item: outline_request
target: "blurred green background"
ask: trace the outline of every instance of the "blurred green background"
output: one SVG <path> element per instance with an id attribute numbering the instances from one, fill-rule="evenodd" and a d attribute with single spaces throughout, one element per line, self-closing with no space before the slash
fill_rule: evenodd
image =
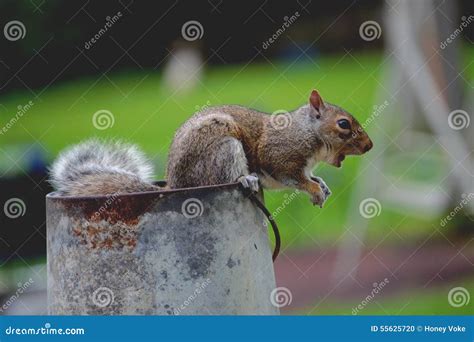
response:
<path id="1" fill-rule="evenodd" d="M 372 114 L 378 84 L 383 81 L 381 76 L 384 57 L 381 52 L 355 53 L 352 57 L 336 54 L 319 58 L 313 63 L 284 63 L 220 66 L 208 69 L 199 86 L 184 94 L 168 90 L 162 84 L 161 73 L 151 74 L 147 72 L 123 71 L 98 81 L 94 78 L 81 78 L 51 86 L 41 96 L 42 101 L 34 104 L 18 125 L 14 125 L 7 135 L 0 136 L 0 142 L 2 146 L 38 143 L 48 154 L 50 162 L 60 150 L 90 137 L 117 138 L 136 143 L 153 159 L 158 170 L 157 179 L 163 179 L 168 149 L 176 129 L 200 107 L 224 104 L 239 104 L 270 113 L 280 109 L 291 110 L 305 103 L 307 96 L 312 88 L 318 88 L 325 100 L 339 105 L 355 115 L 362 123 Z M 282 228 L 283 241 L 291 241 L 291 248 L 312 246 L 312 242 L 302 230 L 322 243 L 330 243 L 343 232 L 348 213 L 348 203 L 354 179 L 367 163 L 363 157 L 347 157 L 343 168 L 338 169 L 321 163 L 315 170 L 330 186 L 334 193 L 328 200 L 323 210 L 312 207 L 306 195 L 302 194 L 289 204 L 288 210 L 283 210 L 278 219 Z M 375 241 L 388 232 L 383 228 L 392 225 L 398 234 L 413 238 L 420 238 L 432 230 L 431 224 L 439 221 L 445 214 L 425 220 L 412 216 L 397 224 L 407 215 L 383 210 L 381 215 L 372 220 L 369 237 Z M 26 91 L 18 91 L 1 97 L 4 119 L 9 118 L 8 113 L 15 112 L 18 104 L 28 103 L 32 96 Z M 102 131 L 95 128 L 92 121 L 93 113 L 105 108 L 113 113 L 115 120 L 113 126 Z M 464 76 L 470 83 L 474 78 L 474 47 L 466 45 L 462 49 Z M 292 191 L 282 192 L 266 192 L 266 198 L 269 208 L 277 208 Z M 425 160 L 419 160 L 405 177 L 426 177 Z M 3 159 L 4 167 L 11 165 L 8 159 Z M 368 126 L 368 134 L 375 128 Z M 299 224 L 293 220 L 297 217 Z"/>
<path id="2" fill-rule="evenodd" d="M 362 122 L 369 118 L 377 101 L 377 95 L 386 80 L 382 75 L 387 58 L 382 49 L 370 49 L 360 48 L 355 51 L 342 49 L 313 54 L 302 59 L 280 58 L 252 62 L 206 65 L 195 86 L 185 91 L 175 91 L 166 86 L 163 69 L 123 67 L 104 76 L 80 74 L 36 90 L 37 100 L 28 89 L 13 89 L 0 95 L 0 118 L 5 124 L 17 110 L 18 106 L 33 100 L 34 104 L 6 134 L 0 135 L 0 168 L 4 181 L 14 177 L 25 169 L 27 152 L 33 145 L 49 164 L 62 149 L 90 137 L 117 138 L 136 143 L 152 158 L 157 170 L 157 179 L 163 179 L 168 148 L 175 130 L 200 107 L 224 104 L 239 104 L 270 113 L 280 109 L 291 110 L 306 102 L 311 89 L 318 89 L 325 100 L 339 105 L 355 115 Z M 376 140 L 373 159 L 365 157 L 348 157 L 340 169 L 320 164 L 314 172 L 326 181 L 333 193 L 322 210 L 312 206 L 306 194 L 299 194 L 277 215 L 283 242 L 282 262 L 276 264 L 277 281 L 281 270 L 282 278 L 289 277 L 285 269 L 311 250 L 333 251 L 347 232 L 351 218 L 355 213 L 351 202 L 355 184 L 379 153 L 383 151 Z M 364 242 L 365 246 L 386 248 L 389 254 L 403 248 L 414 247 L 399 255 L 405 260 L 428 240 L 434 247 L 447 244 L 465 246 L 472 250 L 472 235 L 465 236 L 458 227 L 467 225 L 472 229 L 472 221 L 460 218 L 440 232 L 439 222 L 450 210 L 428 215 L 412 214 L 401 209 L 384 205 L 380 215 L 370 220 Z M 412 282 L 408 279 L 400 290 L 393 289 L 375 298 L 362 309 L 359 314 L 473 314 L 472 303 L 457 308 L 447 304 L 448 292 L 455 286 L 463 286 L 469 293 L 474 294 L 474 274 L 471 267 L 470 275 L 463 271 L 456 277 L 457 269 L 453 269 L 450 279 L 427 283 L 415 279 L 416 271 Z M 298 314 L 349 314 L 371 290 L 362 286 L 355 294 L 333 295 L 329 292 L 305 296 L 285 313 Z M 392 169 L 402 179 L 441 179 L 444 171 L 437 163 L 430 164 L 431 150 L 421 159 L 405 158 Z M 9 259 L 0 269 L 0 279 L 6 292 L 16 281 L 21 268 L 37 265 L 44 273 L 44 256 L 21 257 Z M 460 47 L 460 68 L 464 81 L 472 86 L 474 82 L 474 46 L 465 40 Z M 114 126 L 100 131 L 93 126 L 92 115 L 103 108 L 114 115 Z M 266 205 L 272 211 L 280 207 L 293 191 L 265 192 Z M 391 127 L 384 127 L 384 133 L 395 139 L 398 132 Z M 370 125 L 366 128 L 370 135 L 381 127 Z M 433 259 L 428 252 L 425 263 L 431 263 Z M 402 115 L 403 108 L 397 108 L 394 115 Z"/>

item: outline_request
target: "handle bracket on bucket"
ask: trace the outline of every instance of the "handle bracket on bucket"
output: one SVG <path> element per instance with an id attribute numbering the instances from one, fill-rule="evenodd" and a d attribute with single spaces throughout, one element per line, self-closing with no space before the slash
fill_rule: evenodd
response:
<path id="1" fill-rule="evenodd" d="M 277 224 L 272 215 L 262 202 L 251 189 L 240 186 L 246 196 L 251 199 L 264 214 L 270 223 L 275 237 L 275 245 L 272 257 L 274 263 L 279 254 L 281 245 L 281 239 L 279 231 Z"/>

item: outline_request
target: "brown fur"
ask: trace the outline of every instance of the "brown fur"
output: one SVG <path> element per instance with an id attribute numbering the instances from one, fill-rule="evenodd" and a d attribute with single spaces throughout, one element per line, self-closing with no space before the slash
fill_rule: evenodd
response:
<path id="1" fill-rule="evenodd" d="M 313 180 L 308 172 L 311 168 L 311 162 L 325 161 L 336 166 L 340 166 L 341 158 L 346 155 L 363 154 L 372 147 L 372 142 L 355 118 L 339 107 L 324 103 L 317 92 L 313 92 L 308 105 L 299 108 L 289 114 L 290 125 L 282 129 L 273 125 L 270 115 L 245 107 L 234 105 L 211 107 L 194 115 L 177 131 L 170 150 L 167 168 L 167 179 L 169 188 L 178 188 L 235 182 L 239 176 L 256 173 L 265 187 L 293 187 L 307 192 L 311 195 L 313 202 L 321 205 L 326 197 L 319 184 Z M 348 131 L 340 128 L 336 122 L 342 118 L 349 120 L 352 128 Z"/>
<path id="2" fill-rule="evenodd" d="M 330 192 L 323 180 L 312 175 L 311 171 L 315 163 L 323 161 L 338 167 L 346 155 L 360 155 L 371 149 L 372 142 L 355 118 L 340 107 L 323 102 L 317 91 L 313 91 L 309 98 L 309 103 L 289 113 L 284 114 L 289 124 L 280 127 L 274 116 L 245 107 L 234 105 L 211 107 L 195 114 L 177 130 L 170 149 L 167 167 L 168 188 L 179 188 L 231 183 L 244 178 L 258 187 L 257 178 L 248 178 L 250 174 L 256 174 L 264 188 L 297 188 L 310 194 L 312 203 L 322 205 Z M 134 146 L 118 142 L 104 143 L 93 139 L 73 147 L 62 153 L 51 168 L 51 182 L 58 192 L 65 195 L 97 195 L 160 190 L 151 181 L 152 167 L 143 153 Z M 339 120 L 347 120 L 350 128 L 343 128 Z"/>

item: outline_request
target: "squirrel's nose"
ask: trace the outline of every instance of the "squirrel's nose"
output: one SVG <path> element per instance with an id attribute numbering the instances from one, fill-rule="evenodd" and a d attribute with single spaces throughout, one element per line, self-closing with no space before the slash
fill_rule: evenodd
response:
<path id="1" fill-rule="evenodd" d="M 368 152 L 371 148 L 372 150 L 373 144 L 371 140 L 370 139 L 366 145 L 365 145 L 363 149 L 364 153 Z"/>

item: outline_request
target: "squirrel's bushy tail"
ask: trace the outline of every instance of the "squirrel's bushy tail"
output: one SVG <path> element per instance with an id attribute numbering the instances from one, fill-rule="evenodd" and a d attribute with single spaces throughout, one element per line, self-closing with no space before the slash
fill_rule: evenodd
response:
<path id="1" fill-rule="evenodd" d="M 146 157 L 144 153 L 135 146 L 118 141 L 103 141 L 96 139 L 92 139 L 68 148 L 60 154 L 50 169 L 50 182 L 57 191 L 64 195 L 101 195 L 119 193 L 125 193 L 156 190 L 158 188 L 152 185 L 153 167 L 151 163 Z"/>

